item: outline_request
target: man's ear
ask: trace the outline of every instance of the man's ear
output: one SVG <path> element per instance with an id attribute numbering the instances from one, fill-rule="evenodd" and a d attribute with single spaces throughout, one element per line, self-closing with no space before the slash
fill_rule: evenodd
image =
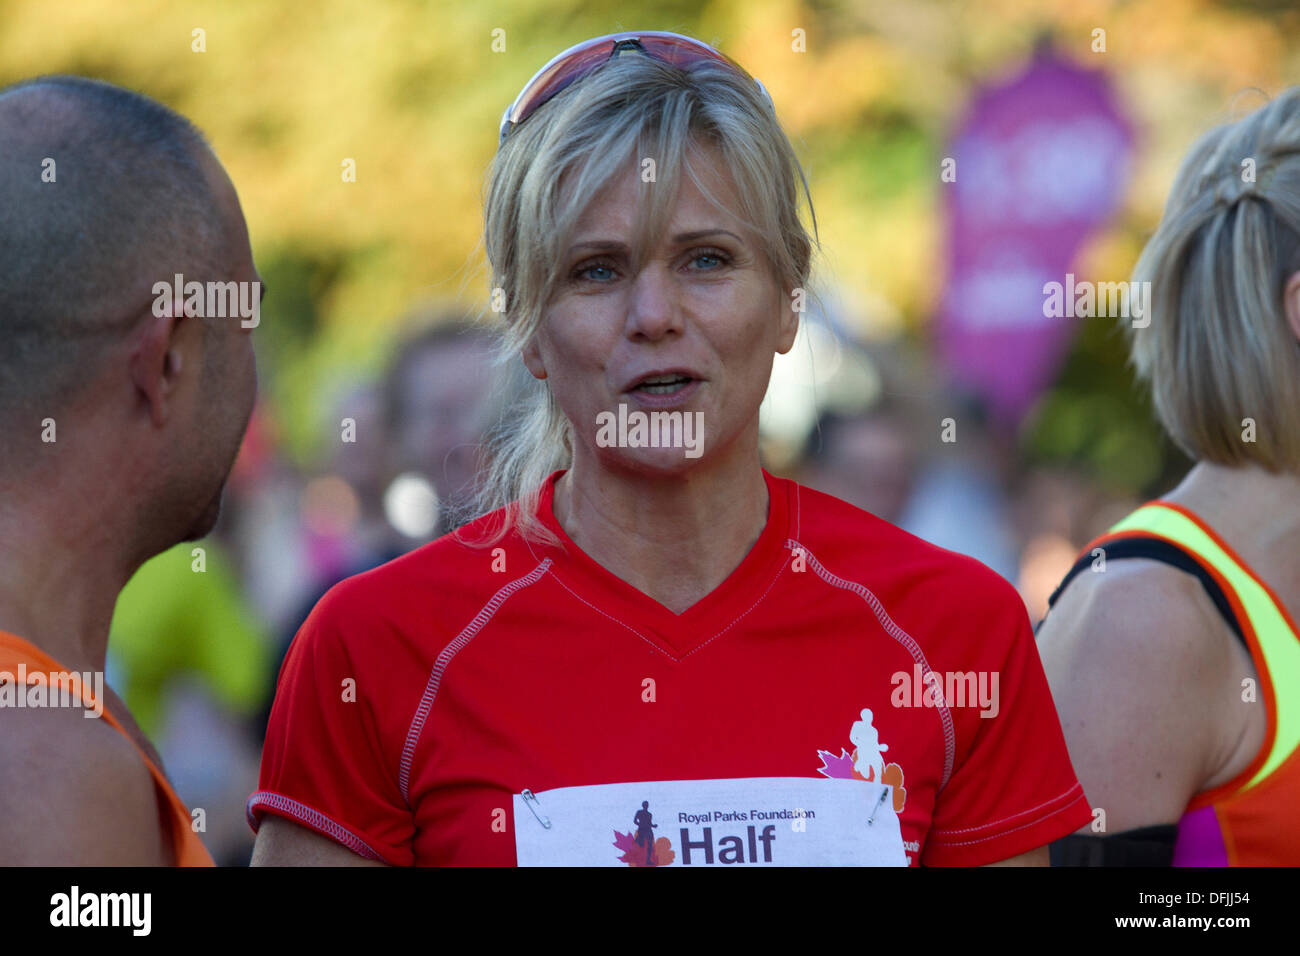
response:
<path id="1" fill-rule="evenodd" d="M 524 363 L 530 373 L 539 380 L 548 377 L 536 334 L 528 342 L 520 352 Z"/>
<path id="2" fill-rule="evenodd" d="M 1300 272 L 1295 272 L 1288 278 L 1285 288 L 1283 299 L 1286 318 L 1293 335 L 1300 342 Z"/>
<path id="3" fill-rule="evenodd" d="M 182 371 L 182 354 L 176 334 L 183 319 L 182 303 L 175 303 L 160 316 L 150 313 L 132 348 L 129 361 L 132 380 L 138 394 L 149 406 L 151 419 L 156 427 L 162 427 L 166 422 L 172 399 Z"/>

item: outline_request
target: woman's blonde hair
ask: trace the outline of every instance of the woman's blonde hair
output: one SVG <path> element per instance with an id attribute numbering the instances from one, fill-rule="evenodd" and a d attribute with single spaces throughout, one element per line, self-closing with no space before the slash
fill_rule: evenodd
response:
<path id="1" fill-rule="evenodd" d="M 1300 344 L 1288 325 L 1282 296 L 1287 279 L 1300 265 L 1300 90 L 1292 88 L 1247 117 L 1204 134 L 1190 150 L 1177 175 L 1161 222 L 1137 262 L 1132 279 L 1151 283 L 1150 325 L 1129 329 L 1132 363 L 1151 387 L 1156 412 L 1174 441 L 1193 458 L 1233 466 L 1256 462 L 1271 471 L 1300 469 Z"/>
<path id="2" fill-rule="evenodd" d="M 775 276 L 787 292 L 807 287 L 817 227 L 806 177 L 769 103 L 753 79 L 738 67 L 709 63 L 683 70 L 638 52 L 626 52 L 564 91 L 511 131 L 489 169 L 485 201 L 485 247 L 492 269 L 494 306 L 505 318 L 500 330 L 500 361 L 519 364 L 520 350 L 535 336 L 565 267 L 565 250 L 591 197 L 614 177 L 633 168 L 644 175 L 653 159 L 653 188 L 643 189 L 632 258 L 638 269 L 668 222 L 683 169 L 712 204 L 721 206 L 698 179 L 691 162 L 701 146 L 716 148 L 735 183 L 741 209 L 728 210 L 752 229 Z M 480 513 L 505 508 L 505 519 L 487 543 L 498 540 L 513 526 L 533 540 L 555 540 L 535 516 L 539 488 L 548 474 L 570 466 L 573 445 L 568 422 L 545 383 L 517 370 L 515 416 L 503 420 L 490 439 L 490 463 L 479 505 Z M 800 186 L 813 218 L 813 235 L 808 234 L 799 216 Z"/>

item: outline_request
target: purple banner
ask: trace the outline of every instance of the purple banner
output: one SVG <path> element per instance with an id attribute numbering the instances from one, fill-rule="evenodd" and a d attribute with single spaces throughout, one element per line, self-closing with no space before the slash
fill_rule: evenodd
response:
<path id="1" fill-rule="evenodd" d="M 1128 182 L 1133 133 L 1102 75 L 1041 53 L 1018 77 L 976 95 L 946 155 L 955 160 L 955 180 L 943 183 L 947 280 L 935 327 L 939 357 L 955 383 L 984 398 L 995 421 L 1015 425 L 1057 373 L 1080 320 L 1044 316 L 1044 284 L 1063 281 L 1083 243 L 1118 207 Z"/>

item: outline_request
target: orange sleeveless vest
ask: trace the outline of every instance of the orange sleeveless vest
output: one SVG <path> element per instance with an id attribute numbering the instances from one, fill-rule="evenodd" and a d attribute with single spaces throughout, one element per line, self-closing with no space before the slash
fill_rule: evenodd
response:
<path id="1" fill-rule="evenodd" d="M 1179 821 L 1173 866 L 1300 865 L 1300 698 L 1300 632 L 1279 597 L 1208 525 L 1187 508 L 1160 499 L 1142 506 L 1084 548 L 1084 554 L 1125 538 L 1147 538 L 1167 542 L 1191 556 L 1220 586 L 1243 633 L 1259 677 L 1259 688 L 1243 688 L 1243 693 L 1254 692 L 1267 714 L 1267 737 L 1249 766 L 1227 783 L 1194 796 Z"/>
<path id="2" fill-rule="evenodd" d="M 191 815 L 161 771 L 108 710 L 104 708 L 101 717 L 130 740 L 152 774 L 159 799 L 159 822 L 176 855 L 176 866 L 215 866 L 213 859 L 191 826 Z M 60 664 L 31 643 L 6 632 L 0 630 L 0 670 L 18 676 L 20 665 L 27 670 L 27 684 L 38 683 L 41 676 L 53 673 L 68 673 Z M 68 685 L 87 708 L 97 708 L 99 704 L 90 688 L 84 686 L 79 676 L 69 672 Z"/>

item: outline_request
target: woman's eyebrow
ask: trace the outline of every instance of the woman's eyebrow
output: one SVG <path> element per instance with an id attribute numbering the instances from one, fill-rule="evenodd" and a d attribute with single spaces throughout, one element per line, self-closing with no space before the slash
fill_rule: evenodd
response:
<path id="1" fill-rule="evenodd" d="M 743 242 L 738 236 L 728 230 L 717 228 L 712 228 L 687 232 L 678 234 L 673 237 L 673 242 L 679 243 L 697 240 L 703 238 L 716 235 L 727 235 L 739 242 Z"/>
<path id="2" fill-rule="evenodd" d="M 718 235 L 726 235 L 739 242 L 743 242 L 740 237 L 726 229 L 716 228 L 681 232 L 672 237 L 673 243 L 683 243 Z M 574 244 L 569 250 L 570 254 L 581 249 L 590 249 L 604 251 L 626 251 L 627 247 L 625 243 L 617 240 L 589 240 Z"/>

